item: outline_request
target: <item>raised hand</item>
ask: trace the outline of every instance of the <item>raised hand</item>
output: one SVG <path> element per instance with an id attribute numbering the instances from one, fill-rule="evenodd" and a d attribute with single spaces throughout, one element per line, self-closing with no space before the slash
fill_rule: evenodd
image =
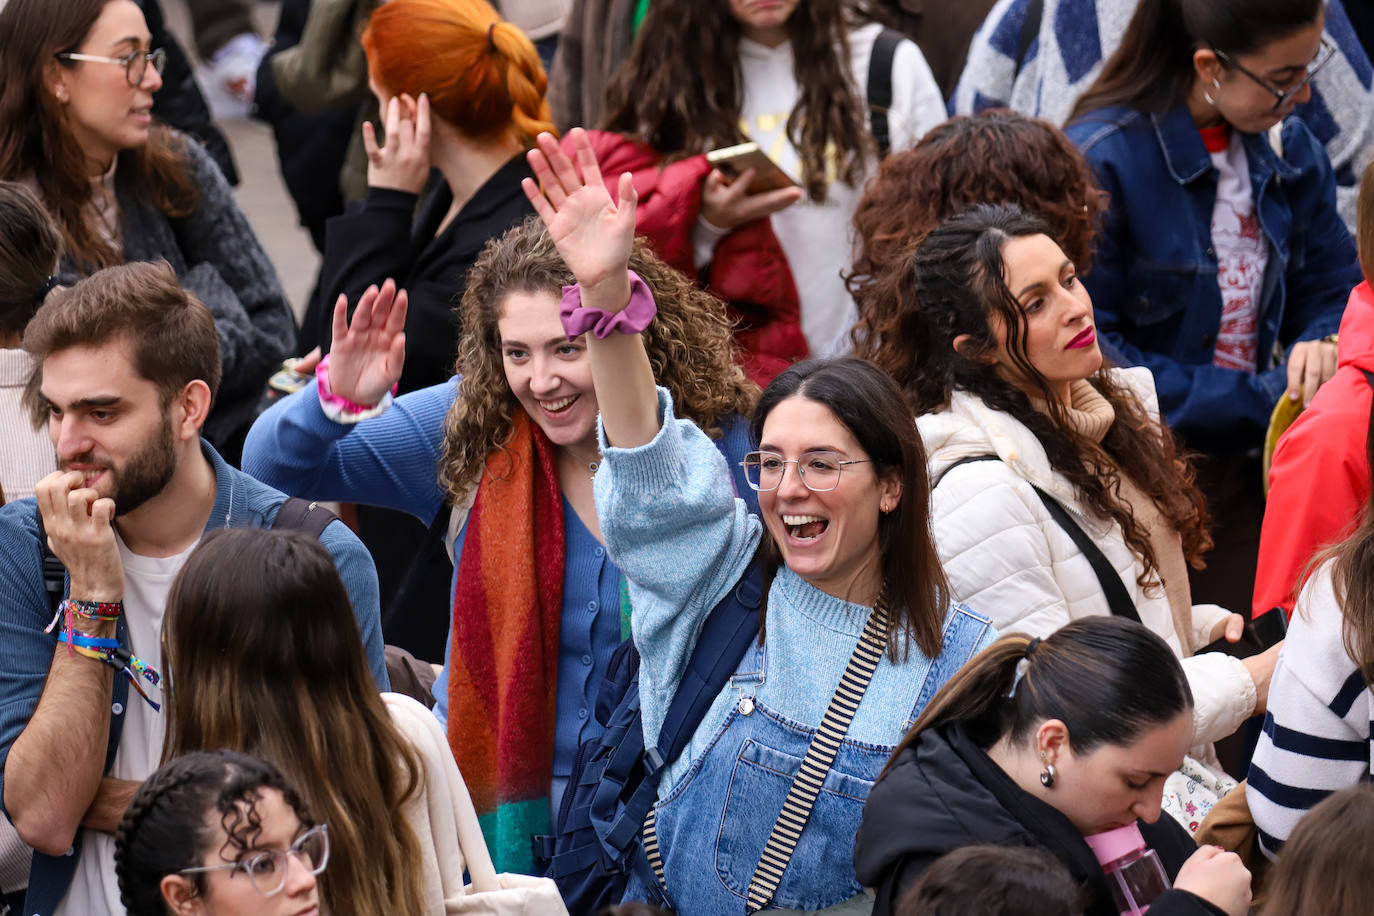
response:
<path id="1" fill-rule="evenodd" d="M 405 358 L 405 322 L 408 296 L 404 290 L 398 290 L 393 280 L 387 279 L 379 290 L 376 286 L 369 287 L 360 298 L 351 322 L 347 318 L 347 297 L 340 295 L 334 308 L 332 344 L 329 366 L 329 388 L 332 393 L 361 405 L 376 405 L 400 378 Z"/>
<path id="2" fill-rule="evenodd" d="M 369 165 L 367 178 L 369 186 L 398 190 L 416 194 L 423 190 L 431 169 L 429 145 L 431 130 L 430 107 L 428 96 L 422 93 L 417 102 L 408 95 L 394 96 L 387 103 L 385 115 L 385 146 L 378 147 L 374 126 L 366 120 L 362 126 L 362 134 Z"/>
<path id="3" fill-rule="evenodd" d="M 586 132 L 578 128 L 569 135 L 576 149 L 577 169 L 552 135 L 543 132 L 537 139 L 538 147 L 526 155 L 539 183 L 524 178 L 521 186 L 548 229 L 559 252 L 586 295 L 604 287 L 624 288 L 624 300 L 608 304 L 611 309 L 623 307 L 629 296 L 626 271 L 634 239 L 636 195 L 629 172 L 619 176 L 618 203 L 613 201 L 604 183 L 594 151 Z"/>
<path id="4" fill-rule="evenodd" d="M 56 471 L 43 478 L 35 486 L 36 500 L 41 513 L 49 546 L 67 569 L 71 579 L 70 594 L 73 599 L 108 602 L 119 601 L 123 598 L 124 576 L 112 525 L 116 505 L 110 497 L 101 497 L 95 488 L 85 486 L 85 475 L 79 471 Z"/>

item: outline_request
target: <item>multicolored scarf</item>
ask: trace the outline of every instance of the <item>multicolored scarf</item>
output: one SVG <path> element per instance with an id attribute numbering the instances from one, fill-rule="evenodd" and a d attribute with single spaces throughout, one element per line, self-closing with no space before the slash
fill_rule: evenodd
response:
<path id="1" fill-rule="evenodd" d="M 506 447 L 491 453 L 470 513 L 453 596 L 448 695 L 448 739 L 470 793 L 498 872 L 529 873 L 533 867 L 531 836 L 550 832 L 549 789 L 552 771 L 565 547 L 563 506 L 552 444 L 521 410 Z"/>

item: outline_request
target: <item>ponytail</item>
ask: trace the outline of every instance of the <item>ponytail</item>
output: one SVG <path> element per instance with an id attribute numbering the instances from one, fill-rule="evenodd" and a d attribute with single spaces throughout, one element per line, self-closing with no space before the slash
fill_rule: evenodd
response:
<path id="1" fill-rule="evenodd" d="M 1016 634 L 1002 637 L 964 666 L 934 696 L 892 756 L 889 767 L 905 749 L 915 746 L 926 730 L 961 724 L 977 747 L 985 749 L 1005 738 L 1019 745 L 1042 723 L 1052 718 L 1064 722 L 1074 754 L 1085 754 L 1104 744 L 1128 745 L 1146 731 L 1192 709 L 1192 694 L 1179 661 L 1163 639 L 1138 622 L 1122 618 L 1093 616 L 1073 621 L 1042 640 Z"/>
<path id="2" fill-rule="evenodd" d="M 531 147 L 538 132 L 556 132 L 546 97 L 548 79 L 534 46 L 519 28 L 503 20 L 486 0 L 392 0 L 375 9 L 361 38 L 375 82 L 391 94 L 428 95 L 435 115 L 471 138 L 515 137 L 523 147 Z"/>

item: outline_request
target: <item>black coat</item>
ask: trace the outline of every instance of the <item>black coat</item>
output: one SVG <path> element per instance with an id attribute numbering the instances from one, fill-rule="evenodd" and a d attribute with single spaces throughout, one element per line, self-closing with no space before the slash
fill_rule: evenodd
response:
<path id="1" fill-rule="evenodd" d="M 432 182 L 417 218 L 412 219 L 418 196 L 397 190 L 370 188 L 367 199 L 329 221 L 317 297 L 320 343 L 326 352 L 331 344 L 333 304 L 340 293 L 347 295 L 351 312 L 363 290 L 390 277 L 408 292 L 405 363 L 399 385 L 402 393 L 444 382 L 452 375 L 460 327 L 456 307 L 466 287 L 467 273 L 486 244 L 534 212 L 521 186 L 521 179 L 534 176 L 522 154 L 513 157 L 476 191 L 441 234 L 434 235 L 454 201 L 448 186 L 441 178 Z"/>
<path id="2" fill-rule="evenodd" d="M 1057 810 L 1022 790 L 956 725 L 925 732 L 915 747 L 906 749 L 870 793 L 854 850 L 857 879 L 878 891 L 873 916 L 891 916 L 895 904 L 937 858 L 954 849 L 981 844 L 1039 847 L 1057 857 L 1089 894 L 1086 916 L 1118 916 L 1107 880 L 1090 848 L 1070 821 Z M 1156 851 L 1171 880 L 1197 847 L 1183 828 L 1166 815 L 1153 824 L 1139 823 L 1146 844 Z M 1150 916 L 1214 916 L 1223 912 L 1189 892 L 1172 890 L 1159 897 L 1150 908 Z"/>

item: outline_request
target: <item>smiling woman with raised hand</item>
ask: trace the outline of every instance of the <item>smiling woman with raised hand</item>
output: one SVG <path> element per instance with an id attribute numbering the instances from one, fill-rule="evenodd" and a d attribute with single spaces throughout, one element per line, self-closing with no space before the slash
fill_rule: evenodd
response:
<path id="1" fill-rule="evenodd" d="M 206 436 L 233 464 L 272 370 L 288 352 L 295 332 L 294 318 L 272 264 L 238 206 L 222 173 L 198 142 L 153 122 L 153 96 L 160 88 L 165 52 L 153 46 L 143 12 L 133 0 L 11 0 L 0 9 L 0 179 L 18 181 L 33 189 L 60 228 L 64 251 L 57 278 L 66 286 L 102 267 L 128 262 L 166 260 L 182 286 L 212 310 L 220 343 L 224 380 L 204 428 Z"/>
<path id="2" fill-rule="evenodd" d="M 773 571 L 763 614 L 764 638 L 753 644 L 680 755 L 667 764 L 651 818 L 660 860 L 658 872 L 636 869 L 626 896 L 664 903 L 689 916 L 761 909 L 866 913 L 872 906 L 854 875 L 849 852 L 865 795 L 902 733 L 945 679 L 993 637 L 986 619 L 951 604 L 928 532 L 923 454 L 900 392 L 888 377 L 855 358 L 807 362 L 782 372 L 764 391 L 751 422 L 759 448 L 742 462 L 760 503 L 757 514 L 732 491 L 730 466 L 694 422 L 683 418 L 675 393 L 654 383 L 666 375 L 645 344 L 665 318 L 631 262 L 636 194 L 627 174 L 620 177 L 617 204 L 605 187 L 586 135 L 573 131 L 578 170 L 548 135 L 529 156 L 541 184 L 524 186 L 579 285 L 579 300 L 563 313 L 568 334 L 586 331 L 591 374 L 601 411 L 603 461 L 596 475 L 596 503 L 608 549 L 629 580 L 632 634 L 640 653 L 639 691 L 646 747 L 653 747 L 706 617 L 763 549 Z M 784 829 L 783 815 L 805 825 L 798 835 Z M 797 779 L 804 759 L 817 780 Z"/>
<path id="3" fill-rule="evenodd" d="M 917 249 L 912 269 L 916 306 L 907 326 L 916 352 L 901 382 L 911 401 L 930 461 L 933 533 L 955 597 L 989 615 L 1000 628 L 1045 637 L 1074 618 L 1105 614 L 1134 615 L 1166 641 L 1183 662 L 1197 700 L 1195 745 L 1230 735 L 1255 709 L 1262 710 L 1277 649 L 1242 662 L 1217 652 L 1194 656 L 1196 649 L 1224 636 L 1239 639 L 1244 620 L 1216 606 L 1192 604 L 1186 566 L 1210 546 L 1202 497 L 1158 412 L 1148 369 L 1106 369 L 1098 343 L 1092 302 L 1069 260 L 1041 222 L 1013 206 L 982 205 L 942 223 Z M 1198 747 L 1198 755 L 1212 762 L 1210 748 Z"/>
<path id="4" fill-rule="evenodd" d="M 560 299 L 576 281 L 536 216 L 489 243 L 467 277 L 456 379 L 390 399 L 404 362 L 406 296 L 389 282 L 364 294 L 348 325 L 342 300 L 335 308 L 331 362 L 307 388 L 264 413 L 248 436 L 243 466 L 253 475 L 295 495 L 397 508 L 444 531 L 455 561 L 444 669 L 433 686 L 436 709 L 474 801 L 498 870 L 526 871 L 533 867 L 530 835 L 547 833 L 579 745 L 602 732 L 593 712 L 600 683 L 628 624 L 620 571 L 606 553 L 591 489 L 599 458 L 595 428 L 598 407 L 583 337 L 566 332 L 559 320 Z M 735 464 L 750 448 L 744 420 L 758 392 L 732 362 L 729 329 L 722 306 L 640 245 L 636 245 L 630 261 L 658 300 L 661 319 L 647 336 L 649 354 L 684 413 L 718 436 L 716 445 Z M 741 473 L 736 487 L 752 497 Z"/>

